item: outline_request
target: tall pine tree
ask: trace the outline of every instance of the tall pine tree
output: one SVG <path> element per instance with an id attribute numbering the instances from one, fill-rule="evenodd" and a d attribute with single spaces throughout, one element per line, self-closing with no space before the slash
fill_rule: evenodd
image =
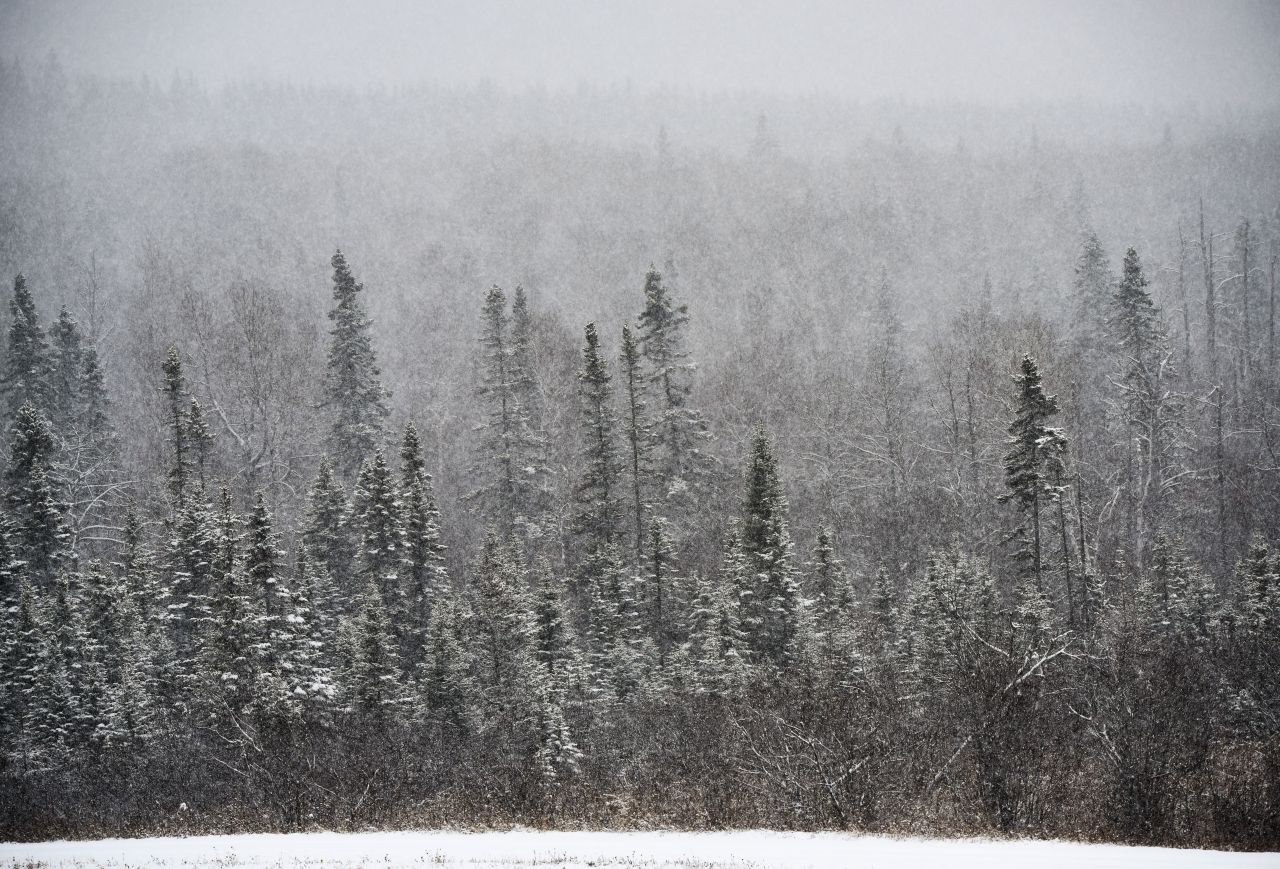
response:
<path id="1" fill-rule="evenodd" d="M 329 440 L 329 451 L 340 477 L 348 481 L 352 480 L 366 458 L 383 443 L 386 417 L 390 414 L 386 405 L 388 394 L 382 384 L 372 339 L 371 322 L 359 298 L 364 286 L 356 281 L 340 249 L 332 258 L 334 307 L 328 315 L 331 322 L 324 404 L 332 418 Z"/>

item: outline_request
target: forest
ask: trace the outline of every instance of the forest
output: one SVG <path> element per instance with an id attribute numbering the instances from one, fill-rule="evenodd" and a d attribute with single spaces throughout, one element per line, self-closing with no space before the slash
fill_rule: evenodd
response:
<path id="1" fill-rule="evenodd" d="M 1033 102 L 1000 108 L 583 86 L 575 92 L 469 87 L 333 88 L 70 76 L 53 56 L 39 65 L 0 62 L 0 272 L 11 295 L 1 317 L 0 838 L 24 840 L 121 835 L 403 827 L 770 828 L 1020 836 L 1247 849 L 1280 848 L 1280 372 L 1276 341 L 1276 272 L 1280 250 L 1280 116 L 1258 110 Z"/>

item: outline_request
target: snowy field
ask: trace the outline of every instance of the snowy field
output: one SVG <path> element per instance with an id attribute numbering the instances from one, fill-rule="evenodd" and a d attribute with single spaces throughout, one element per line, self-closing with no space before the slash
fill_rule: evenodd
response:
<path id="1" fill-rule="evenodd" d="M 878 869 L 989 869 L 993 867 L 1029 867 L 1035 869 L 1177 869 L 1181 867 L 1280 868 L 1280 853 L 1250 854 L 1033 841 L 1011 842 L 897 839 L 828 833 L 811 834 L 758 831 L 713 833 L 645 832 L 630 833 L 513 831 L 480 833 L 428 832 L 277 834 L 22 844 L 0 844 L 0 867 L 182 867 L 186 869 L 243 867 L 346 866 L 391 867 L 511 867 L 803 867 Z"/>

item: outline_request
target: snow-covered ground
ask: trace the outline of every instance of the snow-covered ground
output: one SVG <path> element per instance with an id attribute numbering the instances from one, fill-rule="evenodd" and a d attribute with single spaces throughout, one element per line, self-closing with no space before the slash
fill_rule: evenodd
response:
<path id="1" fill-rule="evenodd" d="M 583 867 L 591 866 L 688 867 L 806 867 L 876 869 L 990 869 L 994 867 L 1028 867 L 1032 869 L 1177 869 L 1181 867 L 1228 867 L 1240 869 L 1280 868 L 1280 854 L 1251 854 L 1078 844 L 1066 842 L 898 839 L 827 833 L 812 834 L 759 831 L 712 833 L 660 832 L 551 832 L 519 831 L 483 833 L 425 832 L 274 834 L 19 844 L 0 844 L 0 866 L 137 867 L 179 867 L 183 869 L 328 865 L 382 867 L 433 866 L 484 867 L 490 866 Z"/>

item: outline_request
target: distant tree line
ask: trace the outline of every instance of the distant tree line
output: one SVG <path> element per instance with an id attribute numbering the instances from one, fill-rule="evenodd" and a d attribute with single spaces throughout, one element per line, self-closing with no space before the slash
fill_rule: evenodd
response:
<path id="1" fill-rule="evenodd" d="M 423 435 L 413 422 L 396 428 L 361 285 L 342 252 L 335 253 L 324 373 L 309 400 L 327 427 L 308 492 L 258 484 L 284 444 L 247 438 L 238 419 L 268 425 L 294 360 L 241 360 L 260 403 L 248 417 L 230 417 L 197 359 L 171 345 L 151 374 L 165 446 L 140 480 L 123 471 L 118 423 L 136 408 L 111 402 L 94 343 L 65 308 L 47 330 L 25 279 L 15 278 L 2 371 L 8 449 L 0 514 L 0 818 L 4 837 L 521 822 L 541 825 L 840 828 L 875 831 L 1002 834 L 1256 848 L 1280 845 L 1280 552 L 1258 529 L 1277 494 L 1274 260 L 1243 221 L 1227 258 L 1187 242 L 1177 275 L 1182 310 L 1158 307 L 1136 250 L 1128 249 L 1116 276 L 1098 238 L 1086 235 L 1074 277 L 1075 314 L 1061 335 L 1043 319 L 1010 324 L 981 292 L 925 347 L 912 347 L 888 269 L 876 287 L 864 363 L 855 381 L 766 379 L 770 415 L 812 414 L 810 430 L 791 442 L 822 481 L 804 513 L 832 519 L 796 524 L 782 446 L 763 425 L 717 432 L 705 408 L 725 397 L 697 384 L 690 316 L 671 267 L 646 274 L 633 323 L 587 323 L 575 348 L 520 287 L 484 293 L 467 394 L 474 424 L 459 498 L 439 501 Z M 805 351 L 801 335 L 744 360 L 768 366 Z M 1166 321 L 1190 318 L 1193 303 L 1210 314 L 1180 347 Z M 861 534 L 877 547 L 850 569 L 838 543 Z M 219 456 L 229 438 L 249 459 L 232 480 Z M 836 526 L 851 499 L 867 505 L 865 529 Z M 465 552 L 449 551 L 444 518 L 470 529 Z M 936 380 L 925 427 L 919 381 Z"/>

